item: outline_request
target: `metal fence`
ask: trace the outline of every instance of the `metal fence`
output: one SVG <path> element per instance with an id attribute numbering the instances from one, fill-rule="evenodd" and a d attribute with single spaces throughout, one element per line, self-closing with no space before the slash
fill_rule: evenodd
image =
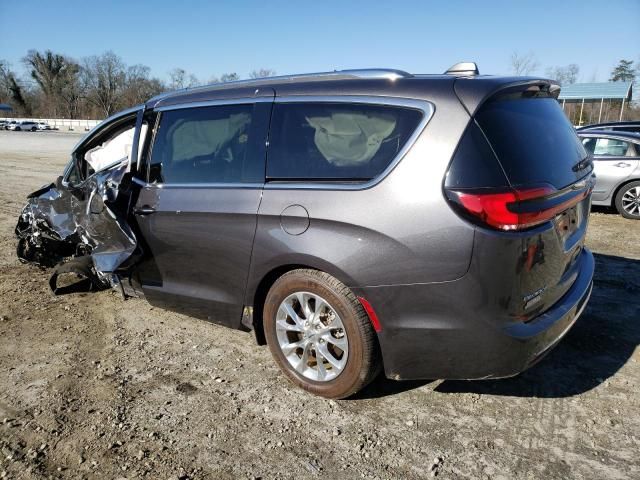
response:
<path id="1" fill-rule="evenodd" d="M 103 120 L 89 120 L 67 119 L 28 118 L 6 117 L 4 118 L 0 118 L 0 120 L 13 121 L 26 121 L 43 122 L 55 128 L 59 128 L 60 130 L 79 131 L 87 131 L 91 129 L 101 122 Z"/>

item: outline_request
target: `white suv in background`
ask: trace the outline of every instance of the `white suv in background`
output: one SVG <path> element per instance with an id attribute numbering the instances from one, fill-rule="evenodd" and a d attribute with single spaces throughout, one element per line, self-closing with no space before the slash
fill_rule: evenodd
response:
<path id="1" fill-rule="evenodd" d="M 18 123 L 9 125 L 8 130 L 19 131 L 37 131 L 38 129 L 38 125 L 36 122 L 32 121 L 23 121 Z"/>

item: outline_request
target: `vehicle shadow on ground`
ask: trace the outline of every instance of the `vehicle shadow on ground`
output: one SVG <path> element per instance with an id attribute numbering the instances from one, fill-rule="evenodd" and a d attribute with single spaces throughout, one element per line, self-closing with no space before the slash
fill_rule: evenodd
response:
<path id="1" fill-rule="evenodd" d="M 592 205 L 591 210 L 592 212 L 604 214 L 619 215 L 617 211 L 614 207 L 606 206 Z"/>
<path id="2" fill-rule="evenodd" d="M 386 378 L 382 372 L 369 385 L 355 395 L 349 398 L 351 400 L 366 400 L 385 397 L 398 394 L 419 388 L 432 382 L 432 380 L 419 380 L 397 381 Z"/>
<path id="3" fill-rule="evenodd" d="M 444 381 L 434 390 L 444 393 L 471 393 L 525 397 L 559 398 L 581 394 L 599 385 L 611 377 L 624 366 L 640 343 L 640 261 L 616 256 L 594 254 L 596 265 L 593 294 L 584 313 L 567 335 L 553 351 L 538 364 L 522 374 L 511 379 L 476 381 Z"/>

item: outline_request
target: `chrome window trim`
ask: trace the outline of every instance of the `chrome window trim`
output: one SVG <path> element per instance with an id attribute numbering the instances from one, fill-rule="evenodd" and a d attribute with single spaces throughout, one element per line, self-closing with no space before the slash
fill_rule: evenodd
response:
<path id="1" fill-rule="evenodd" d="M 375 186 L 385 179 L 404 157 L 413 146 L 424 130 L 435 112 L 435 105 L 428 101 L 401 97 L 348 95 L 342 96 L 291 95 L 291 96 L 276 97 L 273 103 L 343 103 L 394 106 L 417 109 L 423 111 L 423 117 L 405 144 L 390 163 L 379 175 L 372 179 L 364 182 L 350 183 L 338 180 L 298 181 L 277 180 L 271 181 L 266 177 L 264 189 L 277 190 L 365 190 Z"/>
<path id="2" fill-rule="evenodd" d="M 259 182 L 245 183 L 218 182 L 184 183 L 150 183 L 134 176 L 132 181 L 143 188 L 154 189 L 175 189 L 194 188 L 198 189 L 211 188 L 215 188 L 228 189 L 232 188 L 247 189 L 262 189 L 264 184 Z"/>
<path id="3" fill-rule="evenodd" d="M 156 107 L 153 111 L 160 112 L 191 108 L 216 106 L 235 105 L 241 105 L 265 102 L 273 102 L 273 96 L 267 97 L 244 97 L 225 99 L 213 100 L 194 102 L 188 102 L 170 105 Z"/>
<path id="4" fill-rule="evenodd" d="M 284 103 L 344 103 L 374 105 L 385 105 L 417 109 L 423 111 L 423 117 L 414 131 L 395 157 L 383 171 L 375 178 L 365 182 L 349 183 L 339 180 L 305 181 L 295 181 L 279 180 L 269 182 L 267 178 L 265 183 L 225 183 L 221 182 L 201 183 L 148 183 L 137 178 L 135 182 L 146 188 L 246 188 L 250 189 L 261 188 L 276 190 L 306 189 L 313 190 L 364 190 L 372 187 L 384 180 L 403 158 L 415 143 L 432 117 L 435 111 L 435 105 L 428 101 L 402 97 L 362 95 L 291 95 L 278 97 L 246 97 L 196 102 L 184 103 L 155 108 L 154 111 L 160 112 L 179 109 L 263 102 Z"/>

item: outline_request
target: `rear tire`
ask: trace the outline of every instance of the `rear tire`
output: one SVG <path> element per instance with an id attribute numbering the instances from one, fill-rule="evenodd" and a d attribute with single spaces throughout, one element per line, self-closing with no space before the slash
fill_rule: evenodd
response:
<path id="1" fill-rule="evenodd" d="M 640 181 L 633 181 L 620 188 L 615 198 L 615 206 L 617 210 L 623 217 L 631 219 L 640 220 Z"/>
<path id="2" fill-rule="evenodd" d="M 263 317 L 265 336 L 271 352 L 278 366 L 294 384 L 312 393 L 328 398 L 339 399 L 348 397 L 359 391 L 374 379 L 381 369 L 381 361 L 376 334 L 365 311 L 351 290 L 331 275 L 316 270 L 300 269 L 285 273 L 274 283 L 267 295 L 263 311 Z"/>

